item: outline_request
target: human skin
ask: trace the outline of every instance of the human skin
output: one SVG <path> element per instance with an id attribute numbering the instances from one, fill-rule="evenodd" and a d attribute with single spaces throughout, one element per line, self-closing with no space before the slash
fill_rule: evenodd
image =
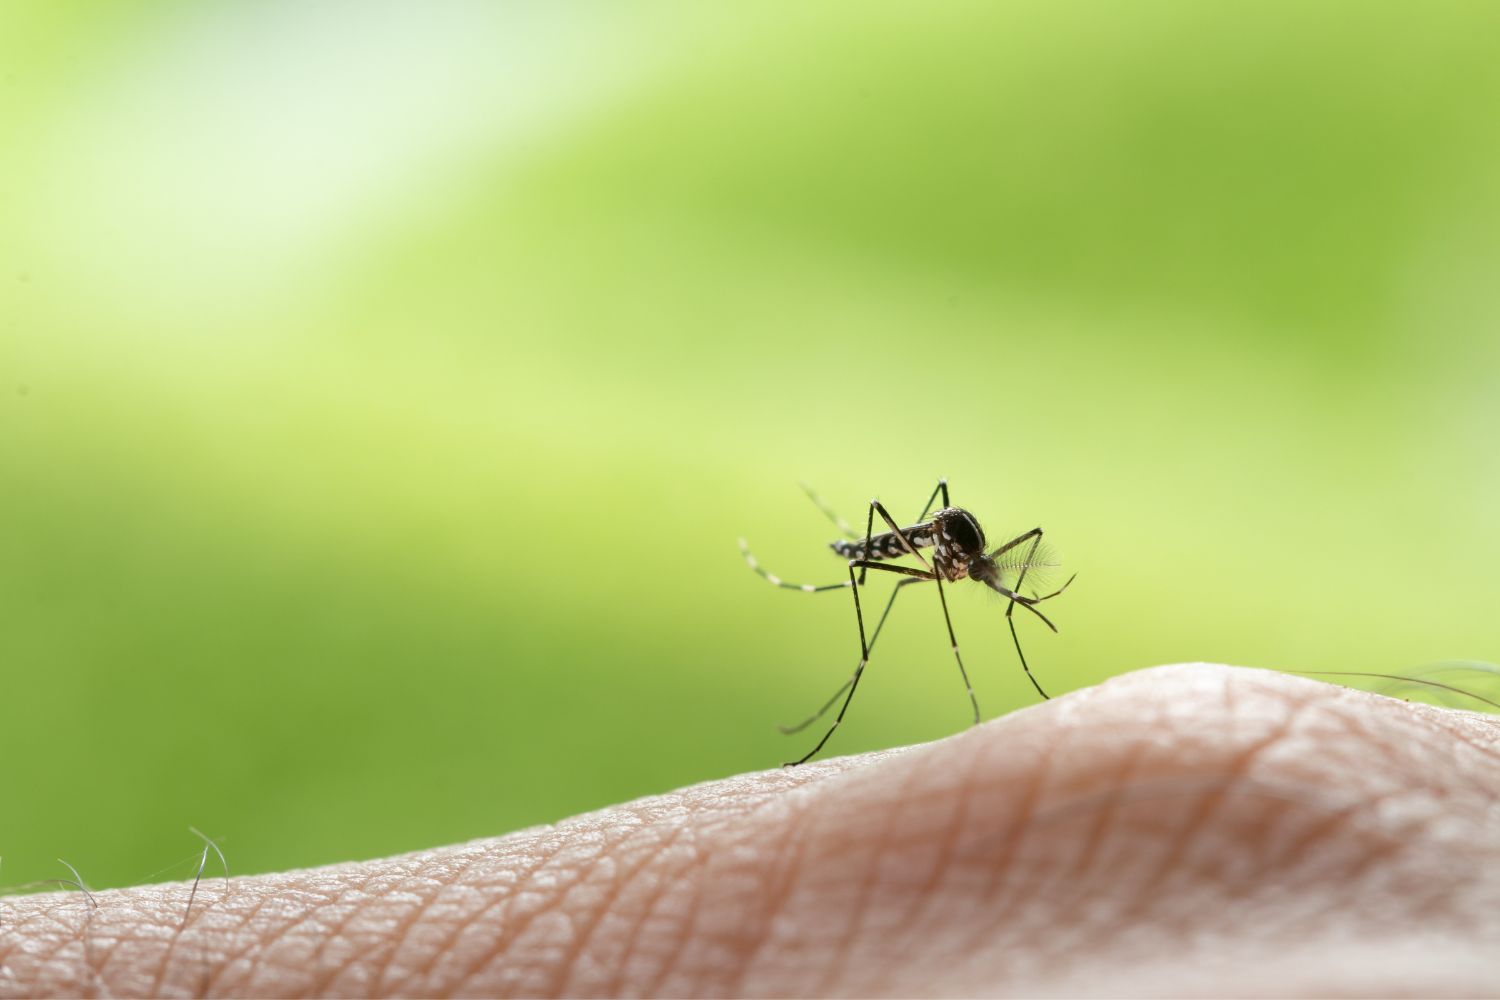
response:
<path id="1" fill-rule="evenodd" d="M 1500 719 L 1403 702 L 1265 671 L 1194 665 L 1145 670 L 1038 705 L 933 744 L 733 777 L 510 835 L 383 860 L 201 884 L 186 920 L 187 883 L 98 892 L 92 909 L 78 892 L 15 897 L 0 902 L 0 995 L 694 995 L 1496 995 L 1500 982 Z"/>

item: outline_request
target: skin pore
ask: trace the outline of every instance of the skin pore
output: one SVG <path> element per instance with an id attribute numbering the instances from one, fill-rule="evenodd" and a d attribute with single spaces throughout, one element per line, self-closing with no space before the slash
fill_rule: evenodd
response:
<path id="1" fill-rule="evenodd" d="M 203 883 L 185 921 L 188 882 L 93 893 L 93 908 L 76 892 L 0 898 L 0 996 L 273 995 L 751 995 L 1456 995 L 1493 993 L 1500 927 L 1500 718 L 1407 703 L 1266 671 L 1189 664 L 1141 671 L 1015 713 L 932 744 L 728 778 L 501 837 L 376 861 Z"/>

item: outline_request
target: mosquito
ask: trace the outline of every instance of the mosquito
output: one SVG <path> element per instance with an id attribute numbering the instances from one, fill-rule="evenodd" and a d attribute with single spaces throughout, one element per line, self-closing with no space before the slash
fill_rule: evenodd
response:
<path id="1" fill-rule="evenodd" d="M 1029 668 L 1016 631 L 1014 612 L 1017 607 L 1025 608 L 1055 633 L 1056 625 L 1036 606 L 1065 592 L 1077 574 L 1049 593 L 1038 595 L 1035 590 L 1045 588 L 1044 576 L 1058 564 L 1043 542 L 1043 528 L 1036 527 L 987 552 L 984 532 L 973 514 L 951 504 L 947 481 L 941 478 L 914 525 L 901 529 L 878 499 L 869 501 L 866 530 L 862 538 L 806 484 L 801 488 L 846 537 L 829 544 L 833 552 L 847 560 L 848 580 L 824 585 L 790 583 L 762 568 L 743 538 L 738 543 L 749 567 L 776 587 L 810 593 L 850 589 L 853 595 L 861 654 L 852 675 L 818 710 L 797 725 L 777 727 L 786 735 L 796 734 L 821 719 L 843 695 L 843 701 L 831 726 L 807 754 L 783 766 L 804 764 L 822 749 L 843 721 L 873 648 L 898 595 L 909 585 L 934 581 L 941 604 L 950 644 L 971 703 L 974 724 L 980 721 L 980 709 L 962 659 L 948 610 L 944 586 L 967 578 L 982 583 L 1008 600 L 1005 615 L 1018 657 L 1028 680 L 1043 699 L 1049 698 Z M 860 592 L 870 569 L 901 575 L 867 641 Z M 919 565 L 900 565 L 887 561 L 913 556 Z M 889 530 L 876 535 L 873 530 L 877 514 Z M 1029 597 L 1021 592 L 1029 577 L 1033 588 Z M 920 550 L 933 549 L 930 563 Z M 931 511 L 940 496 L 942 508 Z"/>

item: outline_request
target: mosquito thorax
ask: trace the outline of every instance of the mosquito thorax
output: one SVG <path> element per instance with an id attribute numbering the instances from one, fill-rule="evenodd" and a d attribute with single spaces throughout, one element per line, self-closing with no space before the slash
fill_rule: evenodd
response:
<path id="1" fill-rule="evenodd" d="M 983 531 L 975 517 L 962 508 L 950 507 L 938 511 L 932 518 L 937 537 L 936 544 L 940 555 L 957 557 L 970 561 L 984 552 L 985 540 Z"/>

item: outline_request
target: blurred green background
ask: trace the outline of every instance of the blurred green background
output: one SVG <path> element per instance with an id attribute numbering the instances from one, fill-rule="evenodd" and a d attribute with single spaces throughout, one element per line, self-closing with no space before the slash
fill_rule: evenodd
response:
<path id="1" fill-rule="evenodd" d="M 1032 4 L 6 3 L 0 6 L 0 685 L 3 883 L 60 875 L 59 855 L 99 886 L 190 875 L 191 823 L 219 838 L 238 873 L 373 856 L 490 834 L 800 755 L 817 735 L 779 736 L 843 680 L 857 652 L 848 595 L 778 592 L 747 572 L 734 544 L 742 534 L 774 573 L 819 583 L 841 578 L 828 524 L 796 489 L 806 479 L 853 521 L 873 495 L 909 519 L 942 474 L 995 538 L 1043 524 L 1079 579 L 1052 607 L 1059 636 L 1022 621 L 1033 668 L 1055 694 L 1153 663 L 1202 659 L 1284 668 L 1398 672 L 1445 658 L 1497 659 L 1500 310 L 1500 8 L 1490 4 Z M 933 593 L 904 596 L 832 753 L 944 737 L 969 721 Z M 995 600 L 972 585 L 950 592 L 956 626 L 987 717 L 1032 704 Z"/>

